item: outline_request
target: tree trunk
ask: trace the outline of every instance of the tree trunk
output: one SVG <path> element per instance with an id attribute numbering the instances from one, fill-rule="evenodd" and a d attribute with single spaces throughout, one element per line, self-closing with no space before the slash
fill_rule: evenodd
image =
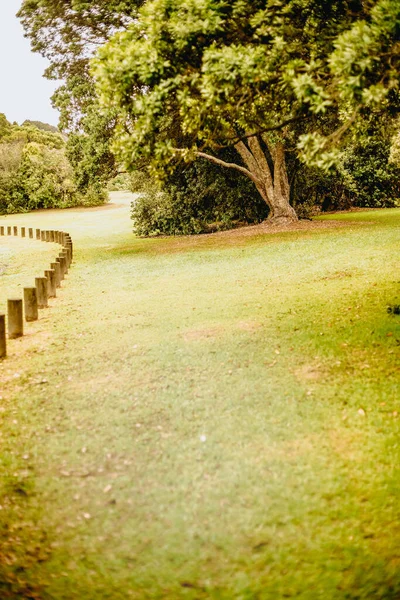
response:
<path id="1" fill-rule="evenodd" d="M 270 210 L 268 221 L 274 223 L 284 223 L 293 222 L 298 220 L 296 213 L 289 203 L 290 197 L 290 187 L 286 167 L 284 146 L 282 142 L 278 142 L 272 145 L 266 137 L 262 139 L 269 149 L 273 164 L 273 173 L 257 136 L 252 136 L 248 138 L 247 146 L 243 141 L 237 143 L 235 147 L 249 171 L 249 175 L 255 184 L 260 194 L 267 204 Z"/>
<path id="2" fill-rule="evenodd" d="M 235 144 L 235 148 L 241 157 L 246 167 L 233 163 L 229 163 L 209 154 L 199 151 L 196 154 L 218 165 L 237 170 L 247 176 L 252 180 L 261 196 L 269 207 L 270 210 L 267 221 L 275 224 L 294 222 L 298 220 L 295 210 L 290 206 L 290 186 L 286 168 L 284 144 L 281 142 L 271 143 L 266 136 L 262 136 L 262 140 L 267 147 L 271 157 L 273 165 L 272 172 L 259 139 L 256 135 L 252 135 L 247 138 L 247 144 L 242 141 Z"/>

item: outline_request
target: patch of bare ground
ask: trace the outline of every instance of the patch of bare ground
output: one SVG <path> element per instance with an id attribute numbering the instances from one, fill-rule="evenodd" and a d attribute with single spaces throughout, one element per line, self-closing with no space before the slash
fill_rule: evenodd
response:
<path id="1" fill-rule="evenodd" d="M 183 339 L 187 342 L 216 338 L 224 331 L 224 327 L 211 327 L 209 328 L 203 328 L 188 330 L 182 334 Z"/>
<path id="2" fill-rule="evenodd" d="M 288 459 L 294 459 L 315 452 L 316 448 L 328 448 L 330 453 L 334 453 L 347 460 L 355 461 L 362 460 L 362 452 L 354 439 L 354 434 L 348 434 L 342 430 L 339 431 L 332 429 L 322 435 L 320 434 L 313 434 L 285 442 L 280 447 L 275 449 L 275 454 L 280 455 Z"/>
<path id="3" fill-rule="evenodd" d="M 261 236 L 269 236 L 272 243 L 274 234 L 288 233 L 293 232 L 322 231 L 343 228 L 348 228 L 355 225 L 351 222 L 330 220 L 324 221 L 315 221 L 301 220 L 297 222 L 285 224 L 272 224 L 267 221 L 256 225 L 249 225 L 227 230 L 210 233 L 185 236 L 178 236 L 174 238 L 163 236 L 152 238 L 157 240 L 157 244 L 153 249 L 154 251 L 172 253 L 181 251 L 186 249 L 208 247 L 212 244 L 213 247 L 221 246 L 222 247 L 237 246 L 252 238 L 258 238 Z M 150 248 L 146 247 L 146 251 L 151 250 Z M 366 221 L 361 224 L 367 224 Z M 165 239 L 165 245 L 162 243 Z"/>
<path id="4" fill-rule="evenodd" d="M 294 373 L 295 377 L 297 378 L 299 382 L 310 382 L 315 381 L 315 382 L 319 380 L 323 377 L 324 373 L 320 365 L 305 364 L 295 370 Z"/>
<path id="5" fill-rule="evenodd" d="M 188 330 L 182 333 L 182 336 L 185 342 L 189 342 L 208 339 L 214 339 L 224 334 L 226 330 L 223 326 L 213 326 L 213 327 Z M 234 325 L 235 329 L 249 333 L 255 332 L 259 330 L 263 327 L 262 323 L 258 321 L 247 320 L 245 321 L 240 321 Z"/>
<path id="6" fill-rule="evenodd" d="M 257 331 L 263 327 L 261 326 L 263 326 L 261 322 L 249 320 L 250 321 L 240 321 L 237 325 L 238 329 L 243 330 L 241 331 L 253 332 Z"/>
<path id="7" fill-rule="evenodd" d="M 319 279 L 324 280 L 333 280 L 337 279 L 350 278 L 359 273 L 354 269 L 351 271 L 347 270 L 343 271 L 335 271 L 335 272 L 330 274 L 330 275 L 319 278 Z"/>
<path id="8" fill-rule="evenodd" d="M 344 222 L 340 220 L 336 221 L 332 220 L 326 221 L 298 220 L 300 221 L 283 224 L 275 224 L 265 221 L 259 224 L 246 226 L 230 230 L 218 232 L 211 234 L 205 234 L 208 236 L 232 237 L 239 236 L 248 236 L 279 233 L 295 231 L 300 231 L 339 228 L 348 226 L 351 223 Z"/>

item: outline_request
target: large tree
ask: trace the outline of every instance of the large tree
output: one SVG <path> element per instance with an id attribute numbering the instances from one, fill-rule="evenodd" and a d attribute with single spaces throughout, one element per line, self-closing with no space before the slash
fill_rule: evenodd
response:
<path id="1" fill-rule="evenodd" d="M 269 207 L 271 220 L 294 220 L 296 216 L 289 203 L 289 186 L 285 161 L 285 149 L 296 147 L 308 161 L 327 166 L 335 160 L 335 143 L 361 119 L 364 111 L 387 110 L 397 92 L 398 76 L 397 63 L 400 8 L 398 0 L 383 0 L 379 2 L 302 0 L 149 0 L 142 8 L 137 19 L 99 50 L 94 68 L 103 105 L 115 108 L 120 118 L 116 149 L 130 168 L 144 158 L 157 170 L 176 163 L 179 158 L 189 160 L 201 156 L 221 165 L 239 170 L 252 180 Z M 240 158 L 237 163 L 225 163 L 216 157 L 214 151 L 227 146 L 235 147 Z"/>
<path id="2" fill-rule="evenodd" d="M 179 158 L 189 160 L 199 156 L 240 171 L 251 179 L 270 208 L 270 219 L 276 221 L 297 219 L 289 203 L 290 192 L 284 150 L 298 146 L 310 162 L 322 151 L 325 162 L 331 160 L 330 147 L 354 122 L 362 104 L 370 111 L 393 89 L 393 71 L 390 67 L 396 57 L 392 49 L 398 30 L 383 20 L 383 10 L 389 10 L 393 19 L 397 19 L 398 7 L 394 0 L 367 3 L 355 0 L 326 2 L 313 0 L 231 0 L 150 0 L 141 8 L 137 19 L 99 50 L 94 67 L 103 106 L 117 110 L 120 120 L 116 148 L 129 168 L 145 158 L 156 170 L 176 163 Z M 226 163 L 215 156 L 215 150 L 228 146 L 234 147 L 240 158 L 236 163 Z M 377 82 L 372 66 L 379 73 L 386 72 L 386 80 Z M 360 41 L 356 32 L 370 32 L 370 36 Z M 359 56 L 366 58 L 356 66 Z"/>

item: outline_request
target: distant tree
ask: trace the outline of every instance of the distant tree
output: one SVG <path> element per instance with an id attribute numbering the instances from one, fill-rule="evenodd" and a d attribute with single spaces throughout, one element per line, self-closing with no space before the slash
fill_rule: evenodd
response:
<path id="1" fill-rule="evenodd" d="M 137 9 L 143 2 L 139 0 L 24 0 L 18 14 L 34 51 L 38 52 L 50 60 L 50 66 L 44 74 L 50 79 L 63 80 L 63 84 L 57 89 L 52 98 L 53 105 L 60 113 L 60 130 L 70 133 L 67 143 L 67 151 L 75 170 L 75 178 L 80 191 L 85 192 L 103 189 L 108 178 L 115 176 L 118 169 L 109 143 L 115 122 L 114 111 L 104 112 L 100 115 L 93 79 L 89 71 L 89 60 L 99 46 L 105 43 L 113 33 L 124 29 L 136 17 Z"/>
<path id="2" fill-rule="evenodd" d="M 35 126 L 26 124 L 21 126 L 17 125 L 12 125 L 7 134 L 2 138 L 2 142 L 11 142 L 34 143 L 42 144 L 55 149 L 62 149 L 65 145 L 65 141 L 62 136 L 58 131 L 54 133 L 46 130 L 40 129 Z"/>
<path id="3" fill-rule="evenodd" d="M 66 146 L 66 153 L 69 160 L 74 169 L 74 180 L 81 193 L 85 193 L 90 189 L 92 193 L 103 193 L 109 180 L 116 176 L 118 169 L 114 155 L 110 150 L 110 144 L 115 126 L 115 120 L 110 111 L 104 117 L 94 106 L 88 109 L 84 119 L 84 133 L 75 130 L 69 134 Z"/>
<path id="4" fill-rule="evenodd" d="M 50 64 L 45 73 L 46 78 L 65 81 L 53 95 L 53 104 L 60 112 L 60 129 L 65 130 L 83 131 L 85 127 L 84 118 L 90 108 L 96 104 L 96 96 L 92 77 L 89 71 L 89 61 L 97 49 L 110 39 L 112 34 L 125 29 L 136 17 L 138 8 L 145 0 L 24 0 L 18 14 L 24 28 L 25 34 L 31 41 L 32 49 L 47 58 Z"/>
<path id="5" fill-rule="evenodd" d="M 52 125 L 39 121 L 26 120 L 23 122 L 23 126 L 28 126 L 30 125 L 38 128 L 44 131 L 48 131 L 50 132 L 57 133 L 59 132 L 58 128 Z"/>
<path id="6" fill-rule="evenodd" d="M 6 117 L 3 113 L 0 113 L 0 139 L 6 135 L 10 132 L 12 126 L 11 125 L 8 121 Z"/>
<path id="7" fill-rule="evenodd" d="M 81 192 L 74 181 L 74 171 L 66 154 L 65 141 L 60 134 L 40 129 L 32 125 L 10 125 L 0 140 L 0 213 L 7 213 L 23 212 L 40 208 L 64 208 L 69 206 L 90 204 L 103 202 L 105 198 L 101 193 L 94 194 L 92 189 Z"/>

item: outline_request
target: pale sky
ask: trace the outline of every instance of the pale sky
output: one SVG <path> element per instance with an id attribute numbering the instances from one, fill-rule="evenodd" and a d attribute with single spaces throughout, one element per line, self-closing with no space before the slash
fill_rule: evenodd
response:
<path id="1" fill-rule="evenodd" d="M 21 5 L 23 0 L 0 0 L 0 113 L 4 113 L 9 121 L 21 123 L 26 119 L 43 121 L 53 125 L 58 125 L 58 112 L 51 107 L 50 97 L 58 86 L 56 82 L 49 81 L 43 78 L 43 73 L 48 65 L 47 61 L 37 54 L 31 52 L 29 40 L 23 38 L 23 31 L 19 21 L 15 16 Z"/>

